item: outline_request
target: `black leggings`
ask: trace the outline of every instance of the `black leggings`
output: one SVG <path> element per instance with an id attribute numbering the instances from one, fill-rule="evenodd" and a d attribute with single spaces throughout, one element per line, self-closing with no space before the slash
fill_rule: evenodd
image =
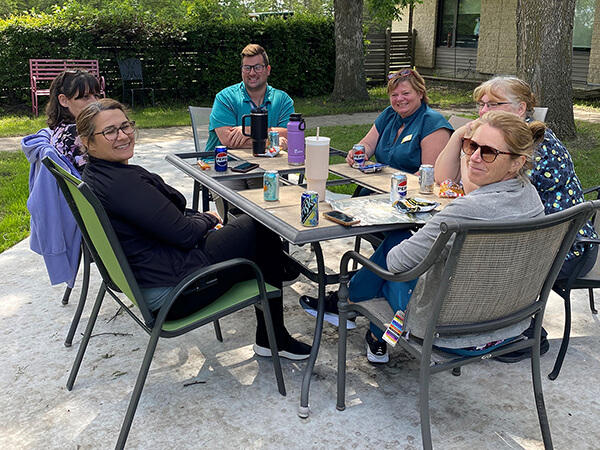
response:
<path id="1" fill-rule="evenodd" d="M 200 247 L 212 264 L 236 258 L 244 258 L 255 262 L 260 268 L 267 283 L 281 289 L 285 262 L 286 258 L 283 253 L 281 239 L 273 232 L 256 222 L 248 216 L 242 215 L 231 221 L 219 230 L 212 232 L 205 238 Z M 254 277 L 254 272 L 249 266 L 237 266 L 225 270 L 210 278 L 219 282 L 181 296 L 168 313 L 167 320 L 172 320 L 184 317 L 211 303 L 226 292 L 234 284 Z M 283 312 L 282 297 L 270 301 L 275 328 L 278 335 L 285 331 L 283 323 Z M 266 337 L 262 312 L 257 310 L 257 317 L 258 323 L 257 334 Z"/>

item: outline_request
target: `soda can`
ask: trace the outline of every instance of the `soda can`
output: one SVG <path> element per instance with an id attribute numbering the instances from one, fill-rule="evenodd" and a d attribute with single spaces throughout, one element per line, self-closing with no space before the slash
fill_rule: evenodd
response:
<path id="1" fill-rule="evenodd" d="M 279 132 L 277 131 L 270 131 L 268 134 L 268 144 L 267 148 L 273 148 L 277 151 L 279 151 L 280 147 L 280 143 Z"/>
<path id="2" fill-rule="evenodd" d="M 215 149 L 214 167 L 215 171 L 223 172 L 227 170 L 228 166 L 228 162 L 227 147 L 225 146 L 216 146 Z"/>
<path id="3" fill-rule="evenodd" d="M 317 226 L 319 221 L 318 208 L 318 193 L 314 191 L 304 191 L 301 196 L 301 222 L 303 226 L 312 227 Z"/>
<path id="4" fill-rule="evenodd" d="M 357 168 L 363 166 L 365 162 L 366 156 L 365 148 L 364 145 L 360 144 L 355 144 L 353 147 L 353 155 L 354 163 L 353 167 Z"/>
<path id="5" fill-rule="evenodd" d="M 391 177 L 390 202 L 392 205 L 395 201 L 407 198 L 407 177 L 405 173 L 399 172 L 395 172 Z"/>
<path id="6" fill-rule="evenodd" d="M 434 186 L 435 182 L 434 175 L 434 169 L 433 165 L 424 164 L 420 166 L 419 173 L 419 183 L 420 185 L 419 192 L 425 194 L 432 194 L 434 191 Z"/>
<path id="7" fill-rule="evenodd" d="M 263 181 L 264 197 L 264 201 L 279 201 L 279 190 L 278 175 L 278 171 L 274 170 L 269 170 L 264 173 Z"/>

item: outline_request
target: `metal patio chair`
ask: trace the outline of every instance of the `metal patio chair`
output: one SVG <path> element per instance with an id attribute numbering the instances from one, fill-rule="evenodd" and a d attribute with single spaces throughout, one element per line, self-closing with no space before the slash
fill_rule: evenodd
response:
<path id="1" fill-rule="evenodd" d="M 440 233 L 424 261 L 409 271 L 396 274 L 386 271 L 358 253 L 349 250 L 342 258 L 340 269 L 339 309 L 338 388 L 337 410 L 345 410 L 346 358 L 346 322 L 349 311 L 355 311 L 369 318 L 378 328 L 385 330 L 395 313 L 384 298 L 348 304 L 348 267 L 350 260 L 357 260 L 367 269 L 389 281 L 412 281 L 430 269 L 440 274 L 439 286 L 417 284 L 415 292 L 424 287 L 424 295 L 412 305 L 409 301 L 404 330 L 408 330 L 409 337 L 404 334 L 398 341 L 398 345 L 420 361 L 420 414 L 423 448 L 432 448 L 429 406 L 429 382 L 431 375 L 446 370 L 452 370 L 455 375 L 460 375 L 460 366 L 528 347 L 532 349 L 531 368 L 535 400 L 545 448 L 552 448 L 551 436 L 544 403 L 540 371 L 540 339 L 543 314 L 551 288 L 577 232 L 592 213 L 593 208 L 600 208 L 600 201 L 583 203 L 561 212 L 531 220 L 504 222 L 466 221 L 441 223 Z M 518 338 L 478 356 L 462 356 L 435 348 L 436 338 L 470 334 L 485 334 L 508 327 L 530 322 L 533 315 L 535 325 L 533 339 Z M 445 246 L 451 238 L 455 238 L 448 253 Z M 449 254 L 446 260 L 439 258 L 442 252 Z"/>
<path id="2" fill-rule="evenodd" d="M 141 60 L 134 58 L 129 58 L 131 59 L 119 60 L 118 62 L 122 83 L 122 90 L 123 102 L 125 102 L 125 92 L 130 90 L 131 96 L 131 107 L 134 108 L 135 95 L 135 91 L 141 91 L 143 95 L 146 90 L 150 91 L 152 100 L 152 105 L 155 106 L 154 89 L 151 87 L 146 87 L 144 83 Z M 142 95 L 142 100 L 145 106 L 145 99 Z"/>
<path id="3" fill-rule="evenodd" d="M 548 376 L 550 380 L 555 380 L 559 374 L 566 354 L 570 339 L 571 319 L 571 291 L 575 289 L 588 289 L 589 303 L 592 314 L 598 314 L 594 302 L 594 288 L 600 288 L 600 258 L 597 258 L 594 267 L 585 275 L 580 277 L 581 264 L 575 268 L 569 279 L 557 280 L 554 285 L 553 290 L 563 298 L 565 306 L 565 322 L 562 341 L 560 349 L 552 371 Z M 600 245 L 600 239 L 582 239 L 576 238 L 576 241 L 585 245 L 589 248 L 590 245 Z M 596 199 L 600 198 L 600 186 L 595 187 L 584 190 L 584 194 L 592 194 Z M 597 233 L 600 231 L 600 214 L 596 213 L 593 219 L 594 227 Z"/>
<path id="4" fill-rule="evenodd" d="M 182 335 L 206 324 L 214 323 L 218 339 L 222 340 L 218 319 L 251 305 L 259 306 L 264 313 L 278 388 L 281 395 L 285 395 L 285 387 L 277 349 L 269 304 L 269 299 L 280 295 L 280 290 L 265 283 L 259 267 L 249 260 L 238 258 L 216 264 L 199 270 L 185 278 L 173 289 L 156 315 L 148 309 L 109 219 L 103 207 L 86 183 L 72 178 L 50 158 L 45 158 L 43 162 L 56 178 L 81 230 L 84 239 L 103 279 L 79 349 L 67 382 L 67 390 L 72 389 L 106 293 L 112 297 L 150 337 L 139 373 L 116 445 L 116 449 L 122 449 L 125 444 L 150 367 L 159 338 L 170 338 Z M 208 285 L 214 284 L 215 274 L 224 269 L 244 265 L 249 266 L 254 272 L 255 278 L 232 285 L 229 291 L 209 305 L 182 319 L 167 321 L 166 316 L 180 295 L 193 291 L 200 291 Z M 137 307 L 138 313 L 124 303 L 119 293 L 123 294 Z"/>

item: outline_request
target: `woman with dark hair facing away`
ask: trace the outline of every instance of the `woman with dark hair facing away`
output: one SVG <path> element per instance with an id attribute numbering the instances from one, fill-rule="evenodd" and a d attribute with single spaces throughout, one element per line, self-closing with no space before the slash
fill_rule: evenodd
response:
<path id="1" fill-rule="evenodd" d="M 235 258 L 245 258 L 255 262 L 263 272 L 266 282 L 280 289 L 286 278 L 286 258 L 283 252 L 281 238 L 246 215 L 238 217 L 219 229 L 222 220 L 215 211 L 202 213 L 186 208 L 185 197 L 163 181 L 161 177 L 139 166 L 127 163 L 134 153 L 135 139 L 135 123 L 130 120 L 123 105 L 113 99 L 102 99 L 85 107 L 77 118 L 77 130 L 90 158 L 81 179 L 86 182 L 105 208 L 149 309 L 155 313 L 159 310 L 170 291 L 184 278 L 200 268 Z M 194 292 L 181 296 L 168 313 L 167 320 L 173 320 L 187 316 L 216 300 L 234 284 L 252 276 L 249 270 L 236 267 L 219 272 L 219 282 L 198 293 Z M 288 359 L 301 360 L 310 357 L 310 346 L 293 338 L 285 328 L 283 316 L 283 300 L 281 296 L 270 301 L 279 355 Z M 260 356 L 271 356 L 263 313 L 256 307 L 257 326 L 254 352 Z"/>
<path id="2" fill-rule="evenodd" d="M 84 107 L 100 98 L 100 85 L 97 79 L 89 71 L 82 69 L 65 70 L 54 79 L 50 87 L 50 98 L 46 107 L 47 123 L 51 131 L 51 143 L 59 153 L 65 156 L 81 173 L 87 161 L 87 156 L 78 137 L 75 123 L 77 116 Z"/>

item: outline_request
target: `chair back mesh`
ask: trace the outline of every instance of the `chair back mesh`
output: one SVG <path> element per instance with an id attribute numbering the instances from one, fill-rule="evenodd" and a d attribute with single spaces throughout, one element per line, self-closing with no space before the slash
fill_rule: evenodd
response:
<path id="1" fill-rule="evenodd" d="M 522 310 L 536 301 L 571 223 L 567 222 L 552 227 L 511 233 L 469 233 L 466 237 L 457 261 L 438 319 L 438 326 L 467 324 L 490 321 L 505 317 Z"/>
<path id="2" fill-rule="evenodd" d="M 205 144 L 208 137 L 211 108 L 189 106 L 189 111 L 191 119 L 192 128 L 196 150 L 198 152 L 204 151 L 203 141 Z"/>

